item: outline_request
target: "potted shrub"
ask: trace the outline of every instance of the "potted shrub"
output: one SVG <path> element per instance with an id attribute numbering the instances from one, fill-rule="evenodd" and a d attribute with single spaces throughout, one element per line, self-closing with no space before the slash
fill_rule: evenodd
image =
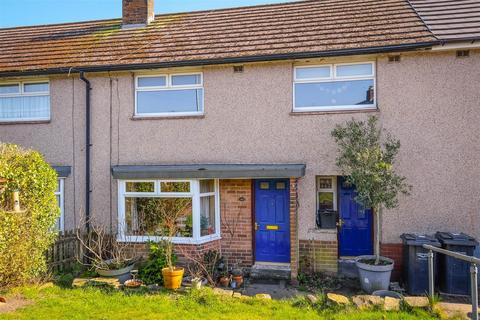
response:
<path id="1" fill-rule="evenodd" d="M 391 209 L 397 207 L 399 194 L 409 194 L 411 186 L 406 183 L 406 178 L 397 174 L 394 169 L 394 160 L 400 148 L 400 142 L 387 132 L 382 136 L 383 130 L 377 127 L 378 118 L 373 116 L 366 121 L 357 121 L 353 119 L 344 125 L 337 125 L 331 133 L 339 147 L 339 153 L 336 160 L 337 165 L 346 177 L 346 182 L 355 186 L 357 194 L 356 201 L 368 208 L 372 208 L 376 227 L 375 238 L 375 248 L 374 255 L 368 256 L 360 256 L 356 258 L 356 263 L 359 273 L 362 289 L 370 293 L 377 290 L 387 290 L 390 282 L 390 278 L 394 263 L 391 259 L 380 256 L 381 218 L 383 208 Z"/>
<path id="2" fill-rule="evenodd" d="M 150 285 L 163 285 L 164 281 L 163 280 L 162 271 L 167 265 L 165 250 L 165 243 L 161 241 L 162 242 L 155 242 L 151 241 L 147 243 L 149 248 L 148 259 L 144 261 L 139 269 L 139 277 L 145 284 Z M 173 253 L 172 258 L 173 264 L 176 264 L 177 256 Z"/>
<path id="3" fill-rule="evenodd" d="M 161 235 L 165 237 L 163 243 L 165 256 L 167 267 L 163 268 L 162 271 L 164 286 L 168 289 L 177 289 L 181 287 L 184 273 L 184 268 L 175 266 L 174 253 L 174 245 L 172 241 L 173 237 L 178 236 L 181 231 L 178 224 L 187 216 L 188 218 L 188 212 L 191 212 L 191 201 L 187 198 L 171 198 L 155 202 L 154 206 L 154 211 L 158 219 L 162 233 Z"/>
<path id="4" fill-rule="evenodd" d="M 116 235 L 110 234 L 105 226 L 90 222 L 91 229 L 89 233 L 83 234 L 77 230 L 77 237 L 84 250 L 83 262 L 94 268 L 95 272 L 101 276 L 117 278 L 121 284 L 132 277 L 130 273 L 138 259 L 138 255 L 131 249 L 127 243 L 118 242 Z"/>

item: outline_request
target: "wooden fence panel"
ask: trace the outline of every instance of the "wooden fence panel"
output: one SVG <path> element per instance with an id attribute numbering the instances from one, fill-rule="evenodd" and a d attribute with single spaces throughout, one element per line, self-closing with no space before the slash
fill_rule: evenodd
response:
<path id="1" fill-rule="evenodd" d="M 82 257 L 82 247 L 80 242 L 77 237 L 77 230 L 72 230 L 70 231 L 62 232 L 49 250 L 47 250 L 46 255 L 47 264 L 50 272 L 63 272 L 68 270 L 74 267 L 80 257 Z"/>

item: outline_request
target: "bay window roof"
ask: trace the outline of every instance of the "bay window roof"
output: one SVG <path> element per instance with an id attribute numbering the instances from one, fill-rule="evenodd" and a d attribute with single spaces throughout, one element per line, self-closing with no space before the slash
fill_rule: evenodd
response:
<path id="1" fill-rule="evenodd" d="M 176 178 L 282 178 L 289 177 L 298 178 L 305 175 L 305 164 L 193 164 L 189 165 L 121 165 L 112 167 L 112 174 L 115 179 L 135 179 Z"/>

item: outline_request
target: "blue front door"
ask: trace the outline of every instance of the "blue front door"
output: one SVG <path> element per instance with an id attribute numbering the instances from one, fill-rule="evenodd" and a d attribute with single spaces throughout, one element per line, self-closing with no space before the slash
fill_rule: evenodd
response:
<path id="1" fill-rule="evenodd" d="M 255 181 L 255 257 L 256 261 L 271 262 L 280 262 L 285 263 L 290 262 L 290 230 L 289 207 L 289 179 L 263 179 Z"/>
<path id="2" fill-rule="evenodd" d="M 371 209 L 366 209 L 355 200 L 356 194 L 355 187 L 346 184 L 344 178 L 340 177 L 339 182 L 339 200 L 340 204 L 339 209 L 339 246 L 340 256 L 348 256 L 369 255 L 373 253 L 372 228 L 372 214 Z"/>

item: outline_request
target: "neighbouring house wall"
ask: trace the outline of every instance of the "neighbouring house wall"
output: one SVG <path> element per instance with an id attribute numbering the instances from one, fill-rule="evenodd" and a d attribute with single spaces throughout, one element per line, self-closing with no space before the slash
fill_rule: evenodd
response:
<path id="1" fill-rule="evenodd" d="M 231 66 L 203 67 L 205 96 L 205 116 L 197 118 L 133 120 L 134 100 L 133 73 L 87 74 L 92 82 L 92 211 L 96 217 L 115 227 L 117 211 L 117 182 L 110 177 L 110 166 L 120 164 L 246 163 L 306 163 L 306 176 L 298 180 L 298 237 L 300 241 L 336 242 L 336 231 L 317 230 L 315 226 L 315 175 L 339 175 L 335 165 L 336 147 L 330 133 L 336 124 L 355 118 L 364 119 L 371 114 L 379 115 L 381 125 L 401 140 L 402 145 L 398 161 L 399 170 L 413 186 L 411 197 L 401 197 L 398 209 L 386 211 L 382 221 L 382 240 L 385 245 L 398 243 L 403 232 L 432 232 L 439 230 L 463 231 L 480 239 L 480 192 L 478 159 L 480 154 L 480 137 L 477 129 L 480 122 L 479 101 L 480 51 L 472 51 L 469 58 L 456 58 L 453 52 L 405 53 L 399 63 L 389 63 L 386 56 L 366 57 L 359 60 L 376 59 L 378 112 L 372 112 L 302 115 L 292 114 L 292 94 L 293 62 L 246 64 L 243 73 L 234 73 Z M 52 121 L 47 124 L 0 125 L 0 140 L 17 143 L 40 150 L 52 164 L 72 166 L 72 174 L 66 181 L 66 206 L 78 215 L 84 203 L 84 84 L 77 78 L 52 78 Z M 349 62 L 351 58 L 346 57 L 334 61 Z M 74 219 L 67 217 L 67 225 L 72 225 Z M 75 198 L 75 208 L 71 202 Z"/>
<path id="2" fill-rule="evenodd" d="M 19 124 L 0 124 L 0 141 L 19 144 L 24 147 L 38 150 L 44 155 L 46 160 L 53 165 L 66 166 L 72 166 L 71 174 L 65 178 L 64 187 L 64 210 L 68 213 L 65 217 L 65 229 L 71 229 L 78 224 L 80 212 L 84 212 L 85 182 L 85 115 L 84 111 L 85 101 L 85 92 L 83 83 L 77 77 L 63 78 L 54 77 L 50 79 L 51 118 L 49 122 Z"/>
<path id="3" fill-rule="evenodd" d="M 399 138 L 402 144 L 398 162 L 399 171 L 406 176 L 413 189 L 410 197 L 402 197 L 398 209 L 385 211 L 382 227 L 384 243 L 400 242 L 399 235 L 407 231 L 432 233 L 439 230 L 466 232 L 480 239 L 480 183 L 480 167 L 478 163 L 480 156 L 480 135 L 477 129 L 480 122 L 480 71 L 480 52 L 475 50 L 470 58 L 456 58 L 455 53 L 425 54 L 405 57 L 400 63 L 389 64 L 383 60 L 379 61 L 377 72 L 378 94 L 381 124 Z"/>

